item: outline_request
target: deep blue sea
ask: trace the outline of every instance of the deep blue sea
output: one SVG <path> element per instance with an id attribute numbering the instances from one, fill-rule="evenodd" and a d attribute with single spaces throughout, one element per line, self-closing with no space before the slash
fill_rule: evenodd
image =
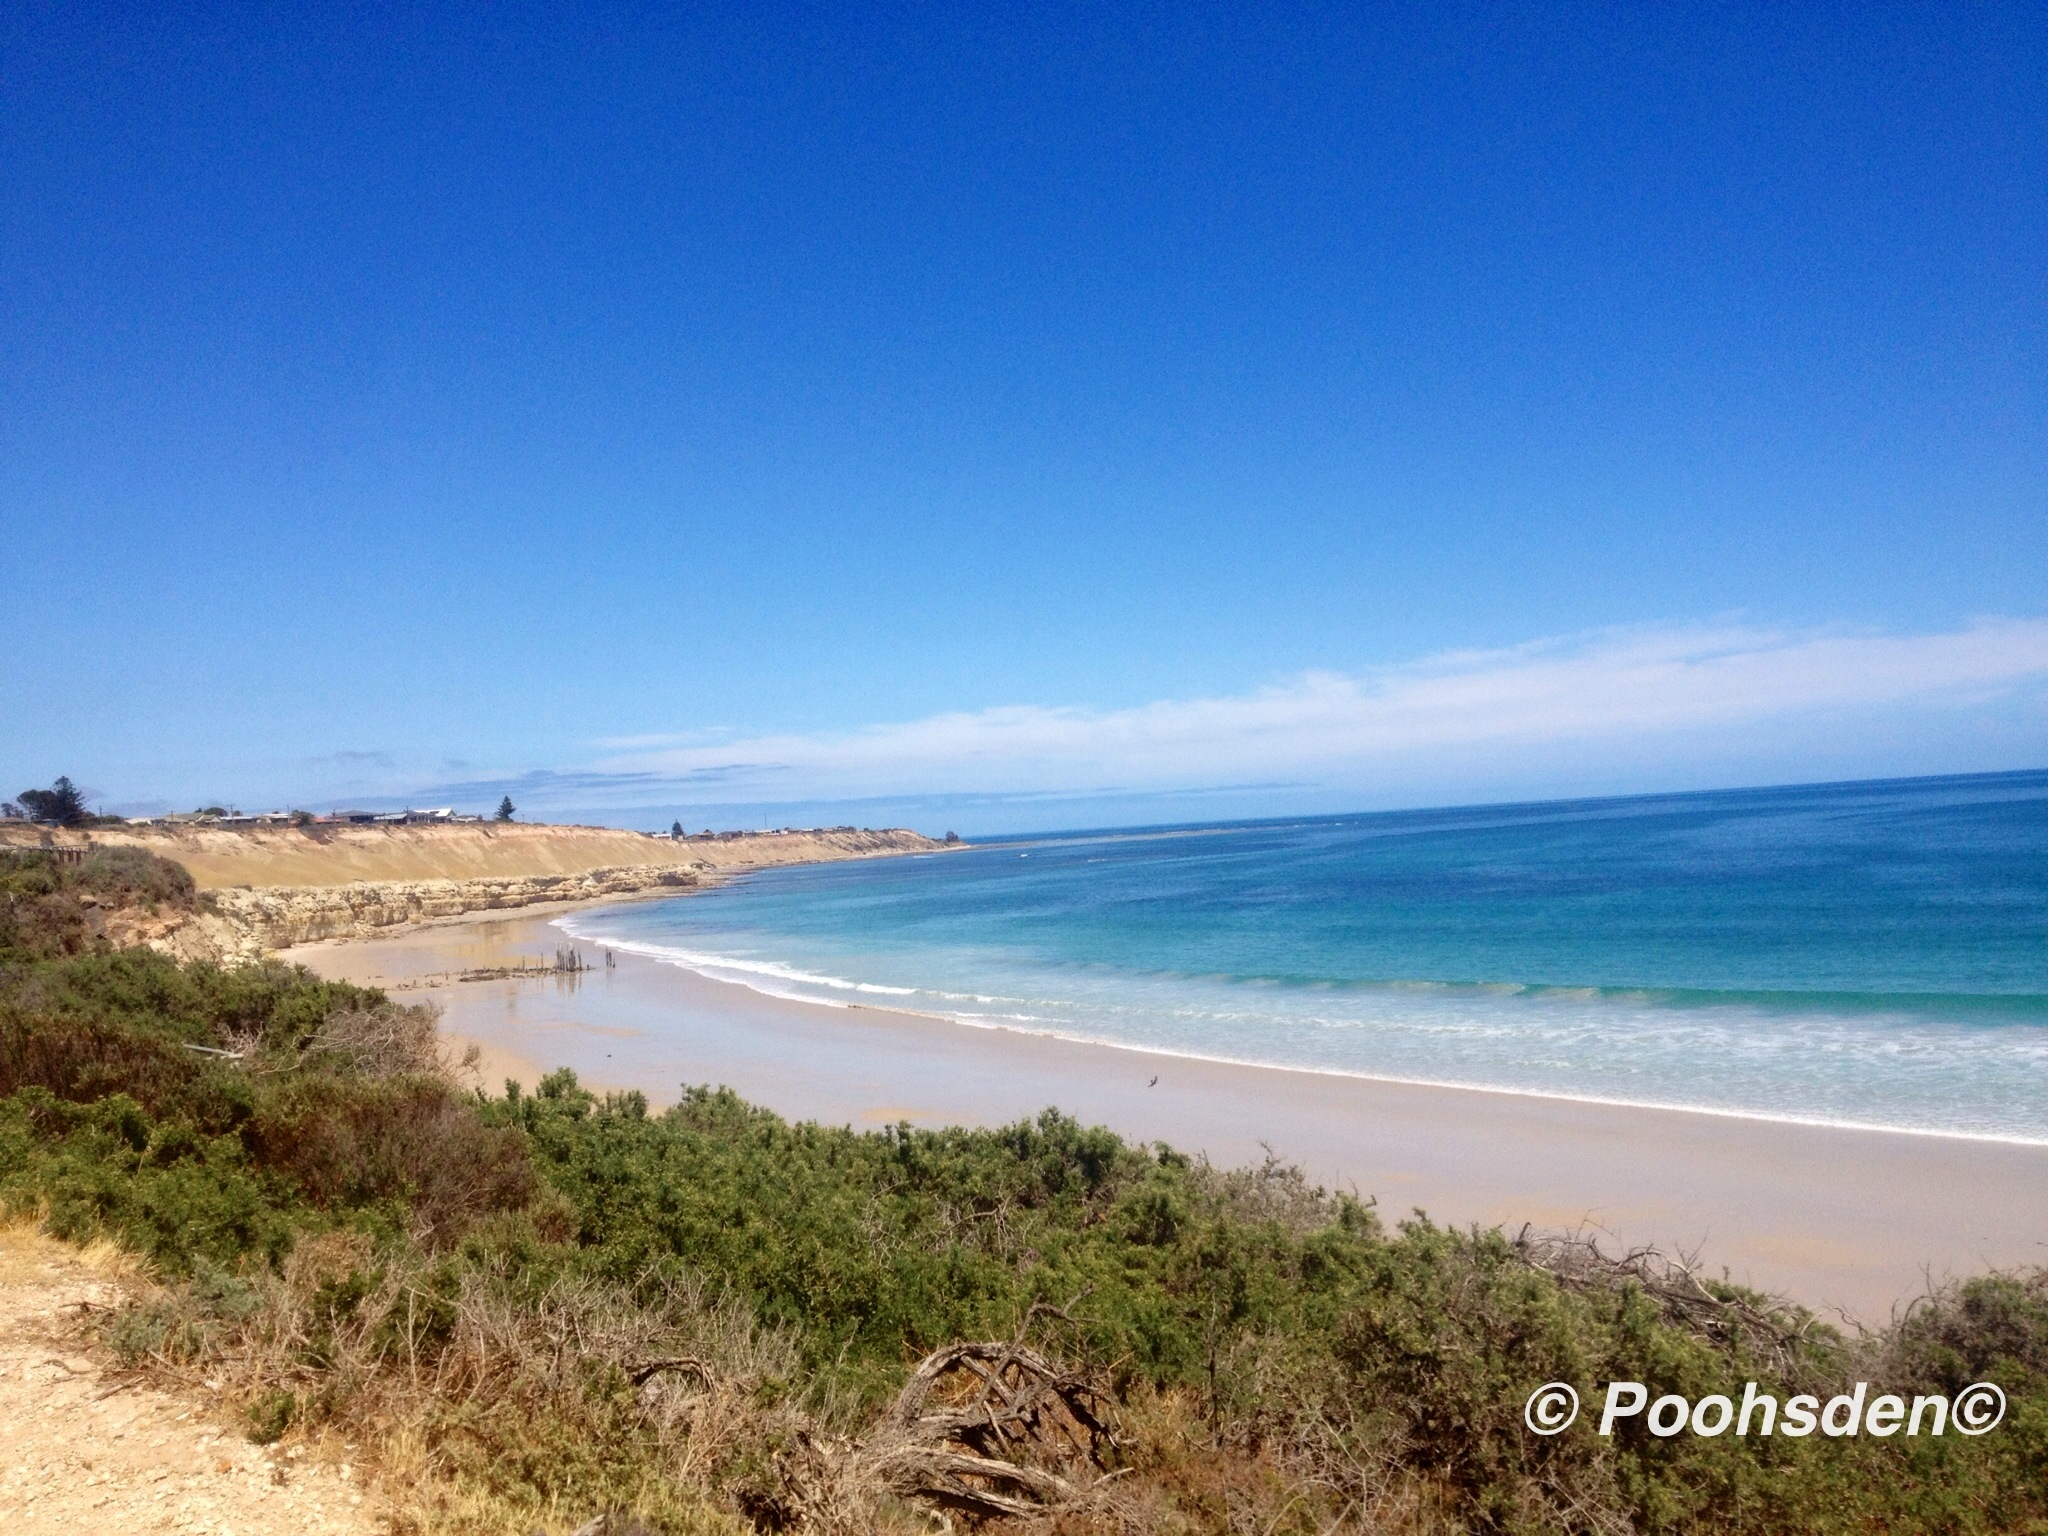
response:
<path id="1" fill-rule="evenodd" d="M 884 1006 L 1167 1053 L 1413 1081 L 1798 1120 L 2048 1142 L 2048 771 L 1329 817 L 988 841 L 964 852 L 763 872 L 700 895 L 574 914 L 562 924 L 576 935 L 789 997 Z"/>

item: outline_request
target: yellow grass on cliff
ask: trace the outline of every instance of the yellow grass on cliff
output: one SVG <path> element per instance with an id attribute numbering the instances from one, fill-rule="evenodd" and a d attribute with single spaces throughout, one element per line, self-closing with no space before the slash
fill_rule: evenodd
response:
<path id="1" fill-rule="evenodd" d="M 539 878 L 588 874 L 592 870 L 652 866 L 710 872 L 931 850 L 945 845 L 905 829 L 741 834 L 727 840 L 676 840 L 609 828 L 512 823 L 474 823 L 457 825 L 325 826 L 236 829 L 119 827 L 52 833 L 19 825 L 0 832 L 0 842 L 31 847 L 47 839 L 59 846 L 136 846 L 185 866 L 200 889 L 317 887 L 366 882 Z"/>

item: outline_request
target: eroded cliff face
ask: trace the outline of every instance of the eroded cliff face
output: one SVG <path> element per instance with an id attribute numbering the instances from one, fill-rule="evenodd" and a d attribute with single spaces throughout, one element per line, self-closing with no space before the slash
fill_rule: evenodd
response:
<path id="1" fill-rule="evenodd" d="M 663 889 L 687 889 L 701 884 L 698 874 L 666 866 L 638 866 L 595 870 L 576 875 L 397 882 L 357 882 L 336 886 L 221 890 L 208 894 L 213 915 L 243 941 L 234 946 L 240 952 L 280 949 L 307 942 L 363 938 L 409 924 L 546 903 L 580 902 Z"/>
<path id="2" fill-rule="evenodd" d="M 574 876 L 648 865 L 696 872 L 929 851 L 945 846 L 908 829 L 855 829 L 755 833 L 677 840 L 612 828 L 511 823 L 223 828 L 203 825 L 183 827 L 97 827 L 80 831 L 56 831 L 11 822 L 0 826 L 0 846 L 137 847 L 185 866 L 201 891 L 237 888 L 298 888 L 372 882 L 462 881 Z"/>
<path id="3" fill-rule="evenodd" d="M 137 846 L 187 865 L 202 893 L 195 911 L 109 910 L 95 914 L 96 929 L 116 944 L 145 944 L 181 958 L 240 965 L 300 943 L 365 938 L 417 923 L 487 912 L 693 888 L 750 868 L 940 851 L 949 846 L 906 829 L 771 833 L 673 841 L 608 828 L 500 826 L 231 830 L 92 829 L 83 833 L 0 828 L 0 844 L 49 847 Z M 593 863 L 597 852 L 640 855 L 613 863 Z M 403 871 L 403 878 L 361 878 L 363 871 Z"/>

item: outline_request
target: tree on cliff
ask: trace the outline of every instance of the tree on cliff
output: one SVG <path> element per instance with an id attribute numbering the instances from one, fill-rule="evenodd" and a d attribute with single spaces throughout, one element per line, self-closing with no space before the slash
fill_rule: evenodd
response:
<path id="1" fill-rule="evenodd" d="M 672 822 L 671 837 L 675 839 L 680 839 L 686 836 L 679 820 Z"/>
<path id="2" fill-rule="evenodd" d="M 59 776 L 49 790 L 31 789 L 21 791 L 18 802 L 30 819 L 42 823 L 70 827 L 82 824 L 89 817 L 83 797 L 67 776 Z"/>
<path id="3" fill-rule="evenodd" d="M 502 822 L 510 822 L 513 818 L 516 808 L 510 797 L 507 795 L 502 798 L 496 812 L 495 820 Z"/>

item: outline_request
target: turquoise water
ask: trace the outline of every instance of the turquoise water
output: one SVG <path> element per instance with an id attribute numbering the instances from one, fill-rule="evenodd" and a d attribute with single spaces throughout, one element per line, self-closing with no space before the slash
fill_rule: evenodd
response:
<path id="1" fill-rule="evenodd" d="M 1818 1122 L 2048 1142 L 2048 772 L 1393 813 L 993 841 L 960 853 L 758 873 L 702 895 L 577 914 L 562 923 L 577 935 L 783 995 L 836 1004 L 862 1003 L 1177 1054 L 1415 1081 Z"/>

